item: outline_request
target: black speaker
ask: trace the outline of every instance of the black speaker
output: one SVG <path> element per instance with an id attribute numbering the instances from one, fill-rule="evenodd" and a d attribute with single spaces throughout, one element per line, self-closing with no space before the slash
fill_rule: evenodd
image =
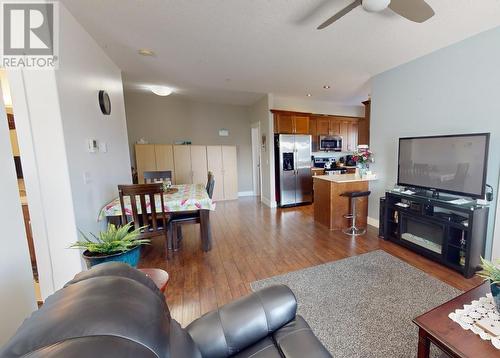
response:
<path id="1" fill-rule="evenodd" d="M 385 213 L 386 199 L 385 197 L 381 197 L 379 201 L 379 237 L 384 237 L 385 217 Z"/>

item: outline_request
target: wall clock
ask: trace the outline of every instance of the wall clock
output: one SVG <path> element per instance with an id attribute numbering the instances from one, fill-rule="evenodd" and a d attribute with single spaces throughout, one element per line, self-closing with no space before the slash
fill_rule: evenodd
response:
<path id="1" fill-rule="evenodd" d="M 111 111 L 111 104 L 110 99 L 108 93 L 104 90 L 100 90 L 98 96 L 99 104 L 101 111 L 104 115 L 110 115 Z"/>

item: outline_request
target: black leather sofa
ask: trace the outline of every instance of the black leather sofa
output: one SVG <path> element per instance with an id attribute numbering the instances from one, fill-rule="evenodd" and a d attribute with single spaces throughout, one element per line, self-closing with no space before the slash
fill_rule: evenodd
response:
<path id="1" fill-rule="evenodd" d="M 50 296 L 41 308 L 25 321 L 0 352 L 2 358 L 21 357 L 80 358 L 84 357 L 129 358 L 169 357 L 178 358 L 253 357 L 257 358 L 310 357 L 332 357 L 319 341 L 303 318 L 296 314 L 297 302 L 291 290 L 285 286 L 275 286 L 267 288 L 230 303 L 197 319 L 184 329 L 171 317 L 163 295 L 148 277 L 127 265 L 119 263 L 105 263 L 79 274 L 62 289 Z"/>

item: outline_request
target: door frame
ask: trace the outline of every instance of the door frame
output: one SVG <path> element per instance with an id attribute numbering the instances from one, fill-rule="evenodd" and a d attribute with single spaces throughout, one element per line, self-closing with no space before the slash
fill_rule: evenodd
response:
<path id="1" fill-rule="evenodd" d="M 251 131 L 252 165 L 252 171 L 253 193 L 256 196 L 262 196 L 262 186 L 261 163 L 261 154 L 260 131 L 260 122 L 256 122 L 251 124 Z"/>

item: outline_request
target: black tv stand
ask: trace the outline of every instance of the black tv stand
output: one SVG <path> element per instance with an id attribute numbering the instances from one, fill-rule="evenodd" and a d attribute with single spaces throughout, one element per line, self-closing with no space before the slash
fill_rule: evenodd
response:
<path id="1" fill-rule="evenodd" d="M 386 192 L 382 226 L 384 239 L 394 242 L 459 272 L 468 278 L 473 276 L 480 264 L 480 257 L 484 255 L 489 210 L 488 206 L 479 205 L 474 201 L 461 205 L 451 203 L 447 197 L 436 198 L 428 192 L 410 195 L 395 191 Z"/>

